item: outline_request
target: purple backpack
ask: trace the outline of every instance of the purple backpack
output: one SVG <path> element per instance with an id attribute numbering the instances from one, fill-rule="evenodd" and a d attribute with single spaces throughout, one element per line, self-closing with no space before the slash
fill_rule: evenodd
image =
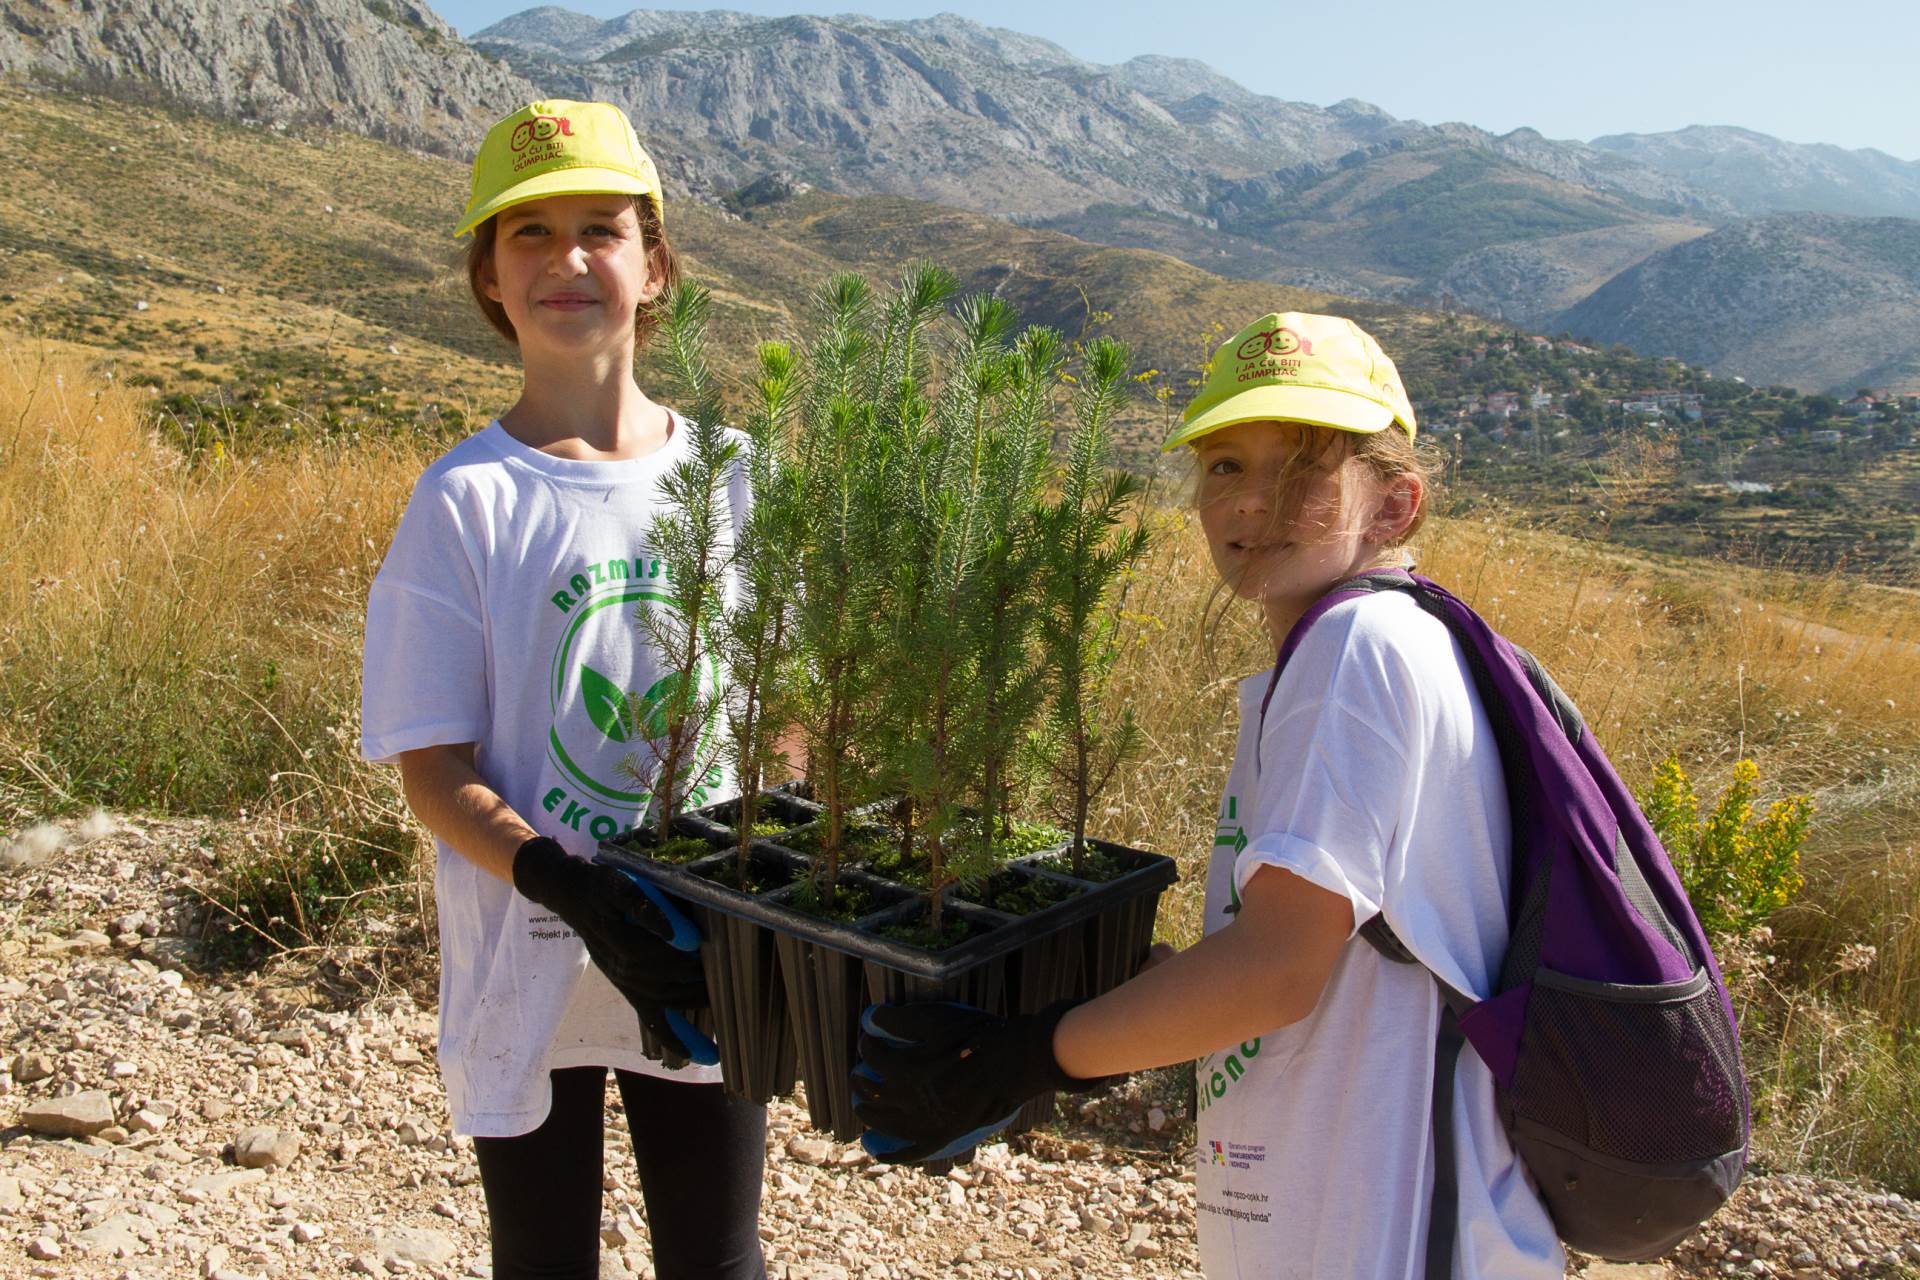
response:
<path id="1" fill-rule="evenodd" d="M 1436 1169 L 1426 1262 L 1427 1280 L 1451 1276 L 1457 1213 L 1452 1121 L 1453 1068 L 1464 1036 L 1492 1071 L 1504 1125 L 1567 1245 L 1590 1254 L 1629 1261 L 1662 1255 L 1708 1218 L 1732 1193 L 1744 1173 L 1751 1117 L 1733 1007 L 1704 932 L 1657 837 L 1572 704 L 1532 656 L 1497 634 L 1467 605 L 1424 576 L 1396 570 L 1364 574 L 1340 584 L 1310 608 L 1285 639 L 1267 695 L 1312 623 L 1339 602 L 1385 590 L 1405 591 L 1447 627 L 1462 651 L 1497 741 L 1510 806 L 1512 838 L 1508 947 L 1492 997 L 1480 1002 L 1440 982 L 1445 1003 L 1432 1099 Z M 1378 914 L 1360 932 L 1391 960 L 1418 964 Z"/>

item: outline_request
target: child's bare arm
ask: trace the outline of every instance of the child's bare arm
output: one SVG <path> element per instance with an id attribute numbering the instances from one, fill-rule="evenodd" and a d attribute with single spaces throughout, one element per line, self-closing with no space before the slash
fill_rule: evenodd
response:
<path id="1" fill-rule="evenodd" d="M 1257 869 L 1246 886 L 1235 923 L 1157 964 L 1123 986 L 1068 1013 L 1056 1030 L 1052 1047 L 1061 1070 L 1074 1077 L 1093 1078 L 1187 1061 L 1296 1022 L 1312 1011 L 1354 924 L 1350 901 L 1274 866 Z"/>
<path id="2" fill-rule="evenodd" d="M 537 833 L 484 781 L 475 769 L 473 743 L 429 747 L 401 753 L 398 759 L 405 797 L 411 809 L 439 839 L 484 870 L 511 885 L 516 851 Z"/>

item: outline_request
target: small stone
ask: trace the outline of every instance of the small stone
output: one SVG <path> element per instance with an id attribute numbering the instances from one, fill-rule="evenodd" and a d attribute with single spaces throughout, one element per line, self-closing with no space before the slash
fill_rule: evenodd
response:
<path id="1" fill-rule="evenodd" d="M 27 1247 L 28 1256 L 36 1260 L 47 1261 L 59 1259 L 63 1255 L 60 1247 L 51 1237 L 41 1236 L 32 1240 Z"/>
<path id="2" fill-rule="evenodd" d="M 116 1080 L 124 1080 L 139 1074 L 140 1068 L 137 1063 L 122 1059 L 115 1059 L 109 1065 L 109 1076 Z"/>
<path id="3" fill-rule="evenodd" d="M 166 1117 L 150 1108 L 144 1108 L 135 1112 L 127 1121 L 127 1128 L 135 1133 L 158 1134 L 166 1125 Z"/>
<path id="4" fill-rule="evenodd" d="M 209 1121 L 218 1121 L 226 1117 L 231 1111 L 231 1104 L 224 1099 L 216 1097 L 209 1097 L 202 1100 L 198 1107 L 203 1118 Z"/>
<path id="5" fill-rule="evenodd" d="M 92 929 L 83 929 L 75 932 L 68 940 L 69 950 L 83 954 L 103 952 L 111 948 L 112 940 L 106 933 Z"/>
<path id="6" fill-rule="evenodd" d="M 404 1146 L 421 1146 L 428 1140 L 429 1134 L 428 1130 L 416 1121 L 410 1119 L 401 1121 L 395 1130 L 396 1140 Z"/>
<path id="7" fill-rule="evenodd" d="M 438 1267 L 450 1261 L 456 1252 L 454 1244 L 444 1234 L 424 1228 L 402 1226 L 375 1231 L 373 1245 L 374 1252 L 382 1266 L 398 1262 L 410 1267 Z"/>
<path id="8" fill-rule="evenodd" d="M 292 1228 L 290 1235 L 295 1242 L 302 1244 L 309 1244 L 321 1239 L 324 1234 L 324 1226 L 303 1222 L 296 1222 Z"/>
<path id="9" fill-rule="evenodd" d="M 984 1252 L 978 1244 L 971 1244 L 962 1249 L 961 1260 L 968 1262 L 980 1262 L 984 1257 Z"/>
<path id="10" fill-rule="evenodd" d="M 116 1214 L 81 1232 L 73 1239 L 86 1251 L 125 1257 L 145 1251 L 146 1246 L 142 1236 L 155 1234 L 152 1225 L 137 1217 L 127 1214 Z"/>
<path id="11" fill-rule="evenodd" d="M 285 1168 L 292 1163 L 300 1148 L 301 1139 L 298 1131 L 282 1130 L 267 1126 L 255 1126 L 241 1130 L 234 1140 L 234 1157 L 237 1164 L 246 1169 Z"/>
<path id="12" fill-rule="evenodd" d="M 31 1083 L 50 1078 L 54 1075 L 56 1068 L 56 1061 L 51 1055 L 44 1053 L 24 1053 L 17 1056 L 13 1061 L 11 1073 L 15 1080 L 21 1083 Z"/>
<path id="13" fill-rule="evenodd" d="M 1147 1116 L 1147 1128 L 1156 1133 L 1160 1132 L 1165 1128 L 1168 1118 L 1165 1110 L 1157 1106 L 1150 1109 Z"/>
<path id="14" fill-rule="evenodd" d="M 791 1158 L 810 1165 L 823 1166 L 833 1162 L 835 1155 L 835 1145 L 826 1140 L 818 1138 L 796 1137 L 787 1143 L 787 1153 Z"/>
<path id="15" fill-rule="evenodd" d="M 31 1105 L 20 1114 L 19 1123 L 32 1131 L 54 1136 L 83 1137 L 94 1135 L 114 1124 L 115 1118 L 110 1097 L 105 1091 L 91 1090 L 60 1098 L 44 1100 Z"/>
<path id="16" fill-rule="evenodd" d="M 18 1178 L 10 1175 L 0 1175 L 0 1214 L 11 1213 L 21 1207 L 24 1199 Z"/>
<path id="17" fill-rule="evenodd" d="M 101 1140 L 116 1145 L 125 1144 L 130 1138 L 132 1133 L 126 1128 L 119 1125 L 112 1125 L 100 1131 L 95 1136 Z"/>
<path id="18" fill-rule="evenodd" d="M 190 1203 L 198 1203 L 225 1198 L 233 1193 L 237 1188 L 264 1181 L 266 1176 L 262 1169 L 248 1168 L 209 1174 L 196 1179 L 180 1192 L 180 1197 Z"/>

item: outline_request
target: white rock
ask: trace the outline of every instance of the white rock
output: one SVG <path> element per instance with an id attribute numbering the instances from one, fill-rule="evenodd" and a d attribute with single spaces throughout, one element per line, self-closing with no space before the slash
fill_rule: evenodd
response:
<path id="1" fill-rule="evenodd" d="M 787 1155 L 794 1159 L 810 1165 L 823 1166 L 833 1162 L 836 1152 L 834 1144 L 824 1139 L 807 1137 L 794 1137 L 787 1145 Z"/>
<path id="2" fill-rule="evenodd" d="M 134 1133 L 158 1134 L 166 1125 L 166 1117 L 150 1108 L 144 1108 L 135 1112 L 127 1121 L 127 1128 Z"/>
<path id="3" fill-rule="evenodd" d="M 291 1164 L 299 1151 L 302 1139 L 297 1131 L 277 1129 L 269 1126 L 254 1126 L 240 1130 L 234 1140 L 234 1161 L 245 1169 L 285 1168 Z"/>
<path id="4" fill-rule="evenodd" d="M 1157 1133 L 1163 1130 L 1167 1124 L 1168 1118 L 1164 1109 L 1156 1106 L 1149 1110 L 1147 1118 L 1147 1127 L 1152 1131 Z"/>
<path id="5" fill-rule="evenodd" d="M 13 1078 L 22 1083 L 31 1083 L 50 1078 L 54 1075 L 57 1065 L 52 1055 L 44 1053 L 22 1053 L 13 1060 L 11 1071 Z"/>
<path id="6" fill-rule="evenodd" d="M 310 1244 L 322 1238 L 325 1229 L 322 1225 L 303 1222 L 297 1222 L 293 1225 L 290 1235 L 293 1240 L 302 1244 Z"/>
<path id="7" fill-rule="evenodd" d="M 55 1136 L 78 1137 L 90 1136 L 113 1125 L 115 1118 L 110 1097 L 105 1091 L 89 1090 L 63 1098 L 49 1099 L 34 1103 L 21 1112 L 18 1122 L 32 1131 Z"/>
<path id="8" fill-rule="evenodd" d="M 145 1251 L 146 1241 L 157 1234 L 153 1225 L 132 1214 L 115 1214 L 80 1232 L 74 1238 L 75 1243 L 87 1251 L 115 1255 L 124 1257 Z"/>
<path id="9" fill-rule="evenodd" d="M 373 1251 L 382 1265 L 398 1262 L 413 1266 L 438 1267 L 451 1260 L 456 1251 L 454 1244 L 444 1234 L 420 1227 L 401 1226 L 374 1231 Z"/>
<path id="10" fill-rule="evenodd" d="M 48 1261 L 60 1258 L 62 1254 L 61 1247 L 51 1237 L 41 1236 L 32 1240 L 27 1247 L 28 1256 L 36 1260 Z"/>
<path id="11" fill-rule="evenodd" d="M 206 1175 L 196 1179 L 181 1191 L 181 1198 L 191 1203 L 196 1203 L 227 1198 L 238 1188 L 264 1181 L 266 1176 L 264 1170 L 250 1168 L 227 1171 Z"/>
<path id="12" fill-rule="evenodd" d="M 19 1179 L 10 1175 L 0 1175 L 0 1213 L 11 1213 L 20 1208 L 24 1201 Z"/>

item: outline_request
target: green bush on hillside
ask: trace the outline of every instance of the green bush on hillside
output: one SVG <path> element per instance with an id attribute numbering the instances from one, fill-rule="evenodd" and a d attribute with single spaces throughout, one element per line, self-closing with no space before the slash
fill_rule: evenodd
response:
<path id="1" fill-rule="evenodd" d="M 1753 793 L 1759 770 L 1751 759 L 1736 762 L 1731 782 L 1714 807 L 1703 816 L 1692 783 L 1675 756 L 1669 755 L 1657 768 L 1650 788 L 1640 799 L 1641 806 L 1666 849 L 1696 911 L 1709 935 L 1745 935 L 1790 901 L 1803 884 L 1798 861 L 1815 805 L 1808 795 L 1795 795 L 1777 801 L 1755 822 Z"/>

